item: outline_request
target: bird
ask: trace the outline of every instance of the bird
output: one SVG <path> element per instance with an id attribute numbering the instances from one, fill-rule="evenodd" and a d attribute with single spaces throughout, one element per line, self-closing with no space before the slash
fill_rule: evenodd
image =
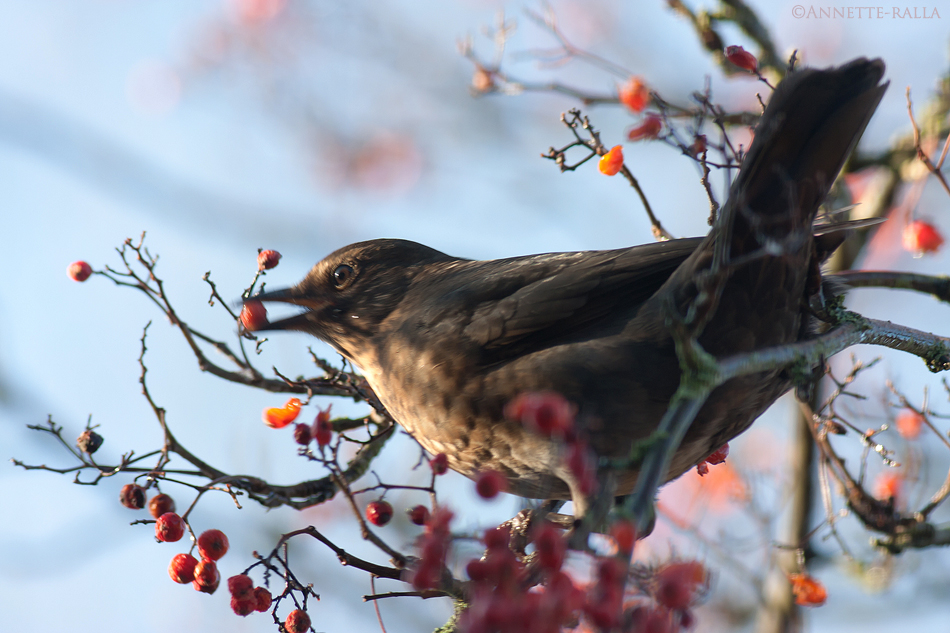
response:
<path id="1" fill-rule="evenodd" d="M 718 358 L 801 341 L 813 335 L 813 302 L 823 290 L 813 281 L 822 261 L 841 239 L 815 238 L 815 215 L 886 91 L 883 61 L 860 58 L 836 68 L 793 70 L 772 92 L 715 225 L 705 237 L 677 239 L 613 250 L 549 253 L 492 260 L 465 260 L 404 239 L 371 239 L 340 248 L 317 263 L 297 285 L 252 296 L 245 301 L 290 303 L 304 311 L 254 328 L 305 332 L 325 341 L 360 370 L 389 414 L 431 454 L 446 454 L 449 467 L 473 480 L 488 469 L 501 472 L 509 492 L 529 499 L 572 500 L 578 518 L 591 507 L 592 494 L 565 461 L 563 441 L 536 432 L 506 415 L 506 406 L 524 393 L 557 393 L 568 401 L 597 461 L 622 458 L 654 432 L 682 378 L 670 321 L 670 307 L 684 313 L 702 290 L 698 282 L 718 257 L 724 262 L 719 300 L 696 339 L 705 351 Z M 773 370 L 731 379 L 715 389 L 699 411 L 670 462 L 664 482 L 679 477 L 743 431 L 794 384 L 787 371 Z M 628 494 L 634 487 L 639 467 L 628 461 L 616 475 L 616 495 Z"/>

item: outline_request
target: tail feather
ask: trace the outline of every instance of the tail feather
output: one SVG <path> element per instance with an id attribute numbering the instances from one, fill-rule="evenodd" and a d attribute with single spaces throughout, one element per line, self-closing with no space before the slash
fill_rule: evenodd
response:
<path id="1" fill-rule="evenodd" d="M 857 142 L 878 105 L 889 83 L 879 84 L 884 72 L 883 61 L 860 58 L 840 67 L 823 70 L 806 69 L 792 73 L 775 90 L 755 132 L 755 136 L 732 187 L 721 217 L 722 226 L 732 233 L 732 256 L 754 251 L 770 239 L 782 240 L 793 232 L 810 228 L 818 208 Z"/>

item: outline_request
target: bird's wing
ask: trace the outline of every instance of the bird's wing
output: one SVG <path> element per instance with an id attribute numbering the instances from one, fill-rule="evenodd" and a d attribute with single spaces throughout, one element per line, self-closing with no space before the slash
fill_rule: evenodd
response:
<path id="1" fill-rule="evenodd" d="M 558 342 L 564 336 L 580 336 L 584 327 L 609 315 L 630 317 L 635 309 L 660 288 L 673 271 L 695 250 L 703 238 L 690 238 L 617 250 L 573 254 L 534 281 L 519 286 L 506 296 L 481 302 L 475 307 L 464 333 L 497 360 L 541 344 L 548 345 Z M 533 265 L 551 267 L 551 261 L 537 260 Z"/>

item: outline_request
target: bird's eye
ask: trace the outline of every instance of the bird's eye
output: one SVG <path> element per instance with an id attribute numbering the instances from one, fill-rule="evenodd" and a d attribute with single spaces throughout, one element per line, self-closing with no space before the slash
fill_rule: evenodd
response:
<path id="1" fill-rule="evenodd" d="M 341 288 L 348 284 L 355 275 L 355 271 L 350 265 L 342 264 L 335 269 L 333 273 L 333 283 L 337 288 Z"/>

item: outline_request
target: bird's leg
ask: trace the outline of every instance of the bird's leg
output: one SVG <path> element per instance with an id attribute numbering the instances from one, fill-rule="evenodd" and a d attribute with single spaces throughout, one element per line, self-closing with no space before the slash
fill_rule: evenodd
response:
<path id="1" fill-rule="evenodd" d="M 598 468 L 596 477 L 597 487 L 593 494 L 586 494 L 573 482 L 568 482 L 571 489 L 575 515 L 574 523 L 568 537 L 569 546 L 573 549 L 584 551 L 588 550 L 588 538 L 591 532 L 604 531 L 606 527 L 607 517 L 612 507 L 617 487 L 617 471 L 611 467 Z"/>

